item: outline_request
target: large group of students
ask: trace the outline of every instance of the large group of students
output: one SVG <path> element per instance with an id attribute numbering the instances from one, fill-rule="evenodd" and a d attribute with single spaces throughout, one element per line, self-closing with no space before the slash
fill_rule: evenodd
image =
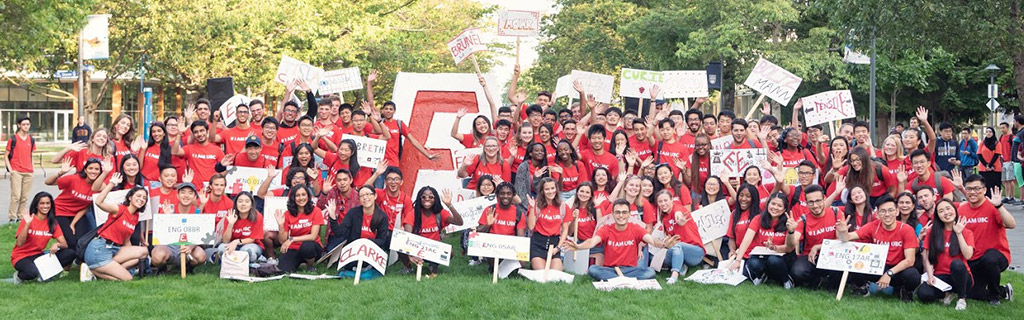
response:
<path id="1" fill-rule="evenodd" d="M 580 83 L 573 84 L 580 102 L 556 109 L 550 92 L 536 92 L 533 104 L 516 88 L 518 65 L 507 95 L 512 104 L 499 108 L 480 76 L 493 117 L 475 116 L 469 133 L 459 133 L 459 121 L 469 112 L 460 109 L 450 135 L 466 147 L 483 150 L 458 168 L 458 177 L 478 196 L 495 196 L 497 204 L 485 209 L 474 232 L 530 237 L 529 269 L 562 269 L 562 251 L 590 249 L 589 276 L 602 281 L 621 274 L 646 280 L 656 277 L 648 247 L 666 248 L 667 284 L 674 284 L 693 267 L 724 262 L 754 282 L 835 290 L 840 284 L 839 273 L 814 266 L 824 239 L 889 245 L 883 275 L 852 274 L 847 285 L 859 295 L 890 293 L 902 300 L 940 301 L 964 309 L 968 298 L 997 304 L 1012 297 L 1012 287 L 1000 281 L 1011 260 L 1006 232 L 1016 225 L 1006 206 L 1016 204 L 1024 126 L 1024 114 L 974 137 L 966 126 L 957 140 L 949 123 L 931 124 L 927 109 L 919 108 L 906 127 L 900 123 L 876 145 L 866 121 L 842 123 L 832 138 L 820 126 L 803 126 L 800 100 L 788 125 L 767 114 L 758 119 L 738 118 L 730 109 L 714 114 L 702 112 L 703 98 L 684 110 L 674 110 L 652 90 L 648 116 L 596 102 Z M 451 209 L 452 191 L 424 187 L 413 196 L 402 191 L 405 173 L 398 168 L 404 144 L 431 160 L 439 158 L 410 134 L 407 125 L 393 117 L 398 106 L 389 101 L 377 106 L 372 87 L 379 74 L 371 72 L 366 81 L 367 100 L 356 107 L 335 96 L 318 97 L 301 79 L 288 84 L 285 96 L 305 91 L 306 111 L 294 100 L 283 102 L 272 117 L 261 100 L 235 106 L 236 122 L 227 126 L 208 100 L 199 99 L 179 116 L 174 114 L 148 126 L 148 141 L 130 116 L 116 116 L 110 129 L 98 128 L 52 157 L 61 170 L 44 181 L 61 191 L 55 196 L 43 191 L 31 196 L 33 138 L 30 118 L 17 119 L 18 129 L 7 142 L 12 194 L 9 217 L 19 225 L 11 261 L 21 282 L 39 278 L 33 258 L 52 252 L 66 268 L 81 262 L 84 274 L 110 280 L 131 280 L 142 273 L 163 273 L 185 253 L 188 270 L 217 260 L 225 253 L 242 251 L 253 261 L 273 265 L 282 272 L 310 271 L 325 252 L 358 238 L 369 238 L 385 250 L 395 227 L 438 241 L 445 226 L 463 224 L 462 215 Z M 214 213 L 223 236 L 216 247 L 151 245 L 151 227 L 138 218 L 150 205 L 157 214 Z M 768 160 L 737 172 L 710 173 L 712 140 L 731 136 L 730 149 L 765 149 Z M 728 229 L 720 248 L 707 248 L 690 212 L 723 200 L 731 210 Z M 226 193 L 225 171 L 232 166 L 267 169 L 267 177 L 257 192 Z M 376 169 L 359 166 L 356 143 L 343 134 L 387 140 L 385 159 Z M 403 274 L 417 264 L 427 263 L 429 276 L 437 276 L 439 265 L 402 255 Z M 265 197 L 287 196 L 287 210 L 263 212 Z M 129 190 L 123 204 L 106 204 L 105 198 L 113 190 Z M 787 185 L 781 180 L 787 170 L 796 170 L 796 184 Z M 264 219 L 275 219 L 280 231 L 264 230 Z M 935 288 L 936 278 L 953 286 L 949 293 Z M 285 189 L 267 190 L 277 175 Z M 76 252 L 76 244 L 86 236 L 85 252 Z M 770 184 L 762 179 L 767 172 L 780 179 Z M 758 246 L 780 254 L 755 254 Z M 96 226 L 95 216 L 107 215 L 106 223 Z M 471 266 L 484 260 L 470 258 Z"/>

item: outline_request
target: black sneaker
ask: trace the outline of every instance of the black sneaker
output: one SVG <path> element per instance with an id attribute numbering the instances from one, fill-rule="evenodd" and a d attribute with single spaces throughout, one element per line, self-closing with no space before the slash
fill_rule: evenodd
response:
<path id="1" fill-rule="evenodd" d="M 868 285 L 863 285 L 865 286 L 853 286 L 851 290 L 853 294 L 865 297 L 869 296 L 870 294 L 868 290 Z"/>
<path id="2" fill-rule="evenodd" d="M 990 305 L 995 306 L 997 306 L 1001 305 L 1001 301 L 997 298 L 996 299 L 992 299 L 989 301 Z"/>
<path id="3" fill-rule="evenodd" d="M 913 302 L 913 298 L 914 292 L 903 289 L 900 289 L 899 293 L 899 297 L 901 301 L 906 302 Z"/>

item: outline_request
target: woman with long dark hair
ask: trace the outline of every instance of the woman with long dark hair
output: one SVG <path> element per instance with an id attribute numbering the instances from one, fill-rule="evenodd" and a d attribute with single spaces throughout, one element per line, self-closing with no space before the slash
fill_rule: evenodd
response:
<path id="1" fill-rule="evenodd" d="M 561 187 L 561 197 L 563 201 L 567 201 L 574 196 L 578 185 L 588 180 L 579 161 L 579 155 L 568 140 L 562 140 L 557 143 L 555 160 L 550 167 L 552 172 L 558 174 Z"/>
<path id="2" fill-rule="evenodd" d="M 849 157 L 849 142 L 844 136 L 837 136 L 831 140 L 828 150 L 827 155 L 821 154 L 819 157 L 823 164 L 821 168 L 825 171 L 821 178 L 821 185 L 825 186 L 826 194 L 831 194 L 836 188 L 834 181 L 840 176 L 836 173 L 847 164 Z M 832 206 L 840 206 L 842 204 L 840 199 L 836 199 Z"/>
<path id="3" fill-rule="evenodd" d="M 844 214 L 848 221 L 850 227 L 849 231 L 855 231 L 864 225 L 875 220 L 872 210 L 871 204 L 868 203 L 869 199 L 865 190 L 862 186 L 857 185 L 849 187 L 848 201 L 844 207 Z"/>
<path id="4" fill-rule="evenodd" d="M 141 173 L 141 165 L 139 159 L 133 154 L 129 154 L 120 158 L 120 165 L 118 171 L 114 171 L 112 167 L 105 167 L 99 178 L 93 182 L 92 187 L 95 192 L 101 191 L 104 184 L 109 183 L 114 172 L 120 172 L 123 180 L 114 187 L 114 191 L 131 189 L 136 186 L 150 187 L 144 182 L 147 181 Z"/>
<path id="5" fill-rule="evenodd" d="M 290 164 L 283 169 L 291 172 L 291 170 L 300 169 L 307 173 L 310 183 L 309 185 L 313 190 L 318 195 L 322 188 L 321 181 L 321 174 L 317 167 L 314 156 L 316 153 L 312 145 L 308 143 L 300 143 L 294 147 L 292 160 Z M 282 184 L 287 184 L 284 176 L 281 180 Z M 353 163 L 356 158 L 352 158 Z"/>
<path id="6" fill-rule="evenodd" d="M 972 231 L 966 228 L 968 222 L 966 218 L 960 217 L 953 202 L 947 199 L 943 199 L 936 205 L 937 217 L 923 242 L 923 249 L 921 256 L 924 261 L 924 267 L 929 279 L 918 288 L 918 298 L 923 302 L 929 302 L 938 300 L 942 298 L 944 304 L 949 304 L 952 299 L 952 293 L 957 293 L 956 310 L 965 310 L 967 306 L 966 300 L 968 291 L 973 284 L 973 280 L 967 260 L 973 256 L 975 239 Z M 951 292 L 944 293 L 939 289 L 935 287 L 936 278 L 952 286 Z"/>
<path id="7" fill-rule="evenodd" d="M 106 197 L 112 189 L 113 185 L 121 181 L 118 173 L 111 180 L 97 196 L 96 206 L 110 214 L 106 223 L 97 231 L 97 236 L 88 243 L 84 255 L 84 263 L 88 268 L 82 267 L 82 281 L 90 281 L 93 275 L 102 279 L 109 280 L 131 281 L 133 276 L 127 269 L 133 267 L 149 255 L 146 246 L 133 246 L 130 240 L 135 231 L 141 212 L 145 211 L 149 197 L 144 187 L 137 186 L 129 191 L 124 202 L 118 205 L 105 203 Z"/>
<path id="8" fill-rule="evenodd" d="M 15 236 L 16 240 L 15 245 L 11 253 L 11 263 L 15 270 L 14 280 L 19 281 L 27 281 L 41 277 L 35 263 L 35 259 L 45 254 L 55 254 L 62 267 L 66 267 L 73 263 L 76 256 L 74 249 L 69 249 L 69 245 L 57 224 L 54 206 L 54 197 L 46 192 L 39 192 L 35 196 L 20 222 Z M 52 238 L 58 241 L 47 247 Z M 48 248 L 48 252 L 42 252 Z"/>
<path id="9" fill-rule="evenodd" d="M 547 123 L 542 123 L 539 127 L 537 131 L 537 135 L 539 142 L 544 146 L 547 160 L 548 164 L 554 164 L 556 159 L 557 149 L 555 145 L 556 144 L 553 126 Z"/>
<path id="10" fill-rule="evenodd" d="M 483 115 L 479 115 L 474 118 L 472 127 L 471 128 L 472 133 L 466 134 L 459 134 L 458 131 L 461 118 L 468 114 L 468 109 L 464 108 L 460 108 L 457 113 L 451 129 L 451 137 L 459 141 L 464 146 L 467 148 L 475 148 L 481 146 L 484 138 L 493 134 L 491 123 L 489 119 Z"/>
<path id="11" fill-rule="evenodd" d="M 897 220 L 906 224 L 914 228 L 916 235 L 920 235 L 923 226 L 919 223 L 916 197 L 910 192 L 905 191 L 897 195 L 896 200 L 898 213 Z"/>
<path id="12" fill-rule="evenodd" d="M 342 243 L 349 243 L 359 239 L 368 239 L 381 248 L 388 248 L 391 235 L 389 228 L 391 224 L 387 214 L 376 203 L 377 191 L 371 186 L 366 185 L 358 187 L 359 206 L 354 207 L 346 213 L 340 225 L 331 231 L 332 237 L 328 240 L 331 248 Z M 379 277 L 380 273 L 373 268 L 363 269 L 362 280 Z M 346 270 L 341 272 L 342 276 L 355 277 L 354 264 L 342 267 Z"/>
<path id="13" fill-rule="evenodd" d="M 159 163 L 172 163 L 171 145 L 168 138 L 167 129 L 162 122 L 153 122 L 150 127 L 150 132 L 148 146 L 143 152 L 142 161 L 142 174 L 147 180 L 154 181 L 158 181 L 160 172 Z"/>
<path id="14" fill-rule="evenodd" d="M 552 174 L 547 170 L 549 169 L 545 148 L 543 144 L 534 141 L 527 146 L 527 155 L 525 159 L 519 166 L 517 170 L 518 173 L 515 178 L 516 193 L 521 198 L 536 197 L 536 194 L 532 192 L 535 181 L 545 177 L 552 177 Z"/>
<path id="15" fill-rule="evenodd" d="M 237 250 L 241 250 L 249 255 L 249 261 L 254 262 L 262 255 L 263 249 L 263 240 L 264 236 L 263 227 L 264 217 L 255 209 L 253 195 L 247 191 L 243 191 L 236 196 L 233 209 L 227 214 L 222 237 L 222 242 L 217 248 L 217 253 L 216 257 L 220 257 L 225 253 L 231 254 Z"/>
<path id="16" fill-rule="evenodd" d="M 748 184 L 741 184 L 736 194 L 736 205 L 732 212 L 725 240 L 727 248 L 722 248 L 727 250 L 723 250 L 722 254 L 731 258 L 737 256 L 737 248 L 739 243 L 746 234 L 748 229 L 755 218 L 761 214 L 761 208 L 757 190 L 755 186 Z"/>
<path id="17" fill-rule="evenodd" d="M 787 231 L 794 231 L 797 221 L 791 215 L 786 197 L 782 192 L 776 192 L 768 197 L 767 214 L 761 214 L 759 219 L 753 220 L 747 230 L 742 242 L 738 247 L 737 256 L 741 253 L 746 261 L 743 273 L 748 278 L 756 285 L 764 282 L 766 278 L 783 284 L 788 289 L 794 285 L 788 278 L 790 267 L 795 258 L 794 252 L 795 247 L 786 241 Z M 769 250 L 784 255 L 751 255 L 754 246 L 764 246 Z M 734 271 L 739 268 L 739 261 L 735 260 L 731 267 Z"/>
<path id="18" fill-rule="evenodd" d="M 984 131 L 984 139 L 980 145 L 977 153 L 978 159 L 978 172 L 985 178 L 986 190 L 986 196 L 991 196 L 991 189 L 1001 185 L 1002 162 L 1001 155 L 1010 151 L 1001 149 L 993 127 L 986 127 Z"/>
<path id="19" fill-rule="evenodd" d="M 561 237 L 563 240 L 569 238 L 570 234 L 575 236 L 577 243 L 581 243 L 591 238 L 595 234 L 597 227 L 597 223 L 603 216 L 601 209 L 595 206 L 593 195 L 594 185 L 590 182 L 583 182 L 577 187 L 571 207 L 572 211 L 572 220 L 563 222 L 563 233 Z M 594 259 L 596 265 L 603 265 L 603 244 L 590 249 L 590 258 Z"/>
<path id="20" fill-rule="evenodd" d="M 720 200 L 726 200 L 730 208 L 734 207 L 736 202 L 734 195 L 736 192 L 731 184 L 724 183 L 718 176 L 709 176 L 704 183 L 704 191 L 702 194 L 698 194 L 698 199 L 694 201 L 693 210 L 699 209 L 714 203 Z"/>
<path id="21" fill-rule="evenodd" d="M 862 146 L 857 146 L 851 152 L 849 158 L 849 164 L 838 171 L 838 175 L 845 177 L 847 186 L 860 186 L 865 188 L 869 193 L 869 204 L 872 208 L 875 201 L 883 195 L 888 194 L 895 198 L 898 182 L 897 178 L 889 173 L 888 169 L 872 160 L 872 156 L 868 153 L 867 149 Z"/>
<path id="22" fill-rule="evenodd" d="M 705 254 L 705 250 L 699 232 L 696 221 L 693 221 L 689 208 L 671 200 L 671 196 L 667 190 L 663 190 L 655 195 L 657 206 L 657 219 L 661 222 L 667 237 L 678 236 L 679 242 L 670 248 L 666 255 L 664 263 L 670 266 L 671 274 L 665 283 L 672 284 L 676 283 L 680 274 L 686 275 L 688 267 L 697 266 Z"/>
<path id="23" fill-rule="evenodd" d="M 681 170 L 682 182 L 692 190 L 693 195 L 700 195 L 704 193 L 705 181 L 709 180 L 710 170 L 710 139 L 706 134 L 700 133 L 694 138 L 694 150 L 687 161 L 677 161 L 677 165 Z"/>
<path id="24" fill-rule="evenodd" d="M 339 143 L 337 153 L 326 152 L 321 149 L 317 149 L 317 154 L 323 158 L 323 163 L 329 168 L 328 173 L 328 177 L 334 179 L 334 173 L 341 169 L 346 169 L 353 175 L 353 186 L 361 186 L 365 184 L 373 174 L 372 169 L 374 168 L 360 166 L 358 159 L 358 148 L 353 139 L 344 139 Z M 389 164 L 393 166 L 399 164 Z"/>
<path id="25" fill-rule="evenodd" d="M 614 198 L 611 197 L 611 192 L 615 186 L 613 183 L 609 170 L 602 167 L 595 167 L 591 175 L 591 181 L 594 185 L 594 190 L 593 197 L 596 205 L 601 206 L 606 202 L 613 202 Z"/>
<path id="26" fill-rule="evenodd" d="M 323 250 L 319 234 L 320 228 L 325 224 L 323 215 L 320 209 L 314 206 L 312 200 L 312 192 L 308 186 L 298 186 L 291 189 L 288 197 L 287 208 L 287 215 L 283 212 L 276 212 L 275 217 L 279 225 L 278 240 L 282 243 L 281 248 L 282 254 L 279 260 L 278 268 L 285 272 L 295 272 L 301 264 L 305 263 L 307 270 L 315 270 L 315 260 L 321 255 Z"/>
<path id="27" fill-rule="evenodd" d="M 402 217 L 404 231 L 412 233 L 436 241 L 441 241 L 441 231 L 449 225 L 461 226 L 464 220 L 451 203 L 453 193 L 449 190 L 444 190 L 442 199 L 435 188 L 427 186 L 419 190 L 413 205 L 413 214 Z M 423 265 L 425 261 L 419 257 L 402 255 L 406 270 L 411 271 L 411 264 Z M 428 278 L 436 277 L 439 270 L 438 264 L 433 262 L 427 262 Z M 437 200 L 441 200 L 451 211 L 444 209 Z"/>
<path id="28" fill-rule="evenodd" d="M 673 175 L 671 166 L 665 163 L 656 165 L 655 169 L 654 192 L 656 194 L 663 190 L 668 190 L 674 202 L 679 202 L 688 205 L 692 202 L 690 190 L 679 180 Z"/>
<path id="29" fill-rule="evenodd" d="M 61 168 L 57 174 L 46 177 L 45 185 L 55 185 L 62 191 L 53 202 L 56 209 L 56 218 L 68 243 L 77 243 L 78 237 L 89 230 L 87 219 L 82 219 L 88 209 L 93 203 L 92 198 L 94 193 L 92 187 L 93 183 L 99 178 L 103 170 L 99 159 L 88 159 L 78 174 L 64 175 L 73 169 L 70 159 L 66 158 L 62 162 Z"/>

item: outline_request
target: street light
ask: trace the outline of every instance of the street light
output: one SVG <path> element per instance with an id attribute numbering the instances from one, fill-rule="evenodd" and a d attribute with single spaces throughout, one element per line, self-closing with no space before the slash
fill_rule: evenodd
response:
<path id="1" fill-rule="evenodd" d="M 996 126 L 996 110 L 999 106 L 999 103 L 995 100 L 998 95 L 998 89 L 996 85 L 994 80 L 995 76 L 1000 72 L 1000 68 L 994 64 L 990 64 L 984 69 L 989 72 L 990 78 L 990 83 L 988 89 L 988 97 L 990 100 L 987 104 L 992 114 L 991 126 L 994 127 Z"/>

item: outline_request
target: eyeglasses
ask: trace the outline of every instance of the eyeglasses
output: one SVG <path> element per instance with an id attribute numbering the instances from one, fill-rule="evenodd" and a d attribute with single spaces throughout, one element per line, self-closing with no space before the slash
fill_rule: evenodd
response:
<path id="1" fill-rule="evenodd" d="M 384 179 L 388 182 L 399 182 L 403 179 L 401 178 L 396 177 L 393 177 L 389 178 Z"/>
<path id="2" fill-rule="evenodd" d="M 364 197 L 371 197 L 375 195 L 376 194 L 371 193 L 367 193 L 365 194 L 359 194 L 360 199 L 361 198 Z"/>
<path id="3" fill-rule="evenodd" d="M 798 174 L 801 175 L 813 175 L 814 173 L 813 171 L 809 172 L 805 171 L 799 171 Z"/>
<path id="4" fill-rule="evenodd" d="M 824 202 L 824 200 L 807 200 L 806 203 L 809 204 L 820 204 Z"/>
<path id="5" fill-rule="evenodd" d="M 965 190 L 969 192 L 979 192 L 984 191 L 985 188 L 982 186 L 977 186 L 973 187 L 966 187 Z"/>

